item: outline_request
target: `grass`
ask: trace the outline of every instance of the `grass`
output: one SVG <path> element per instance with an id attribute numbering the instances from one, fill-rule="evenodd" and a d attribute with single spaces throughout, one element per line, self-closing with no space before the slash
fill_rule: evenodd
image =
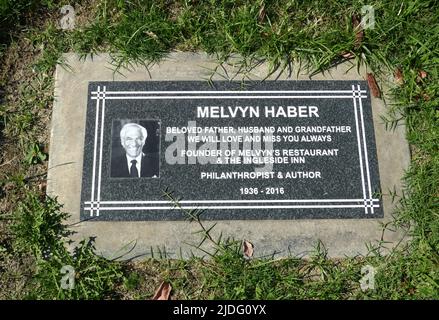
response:
<path id="1" fill-rule="evenodd" d="M 235 1 L 227 0 L 193 1 L 187 0 L 161 1 L 71 1 L 77 12 L 77 28 L 71 32 L 58 29 L 59 8 L 68 2 L 46 0 L 14 1 L 0 0 L 0 6 L 0 144 L 0 298 L 73 299 L 150 299 L 162 280 L 172 283 L 174 298 L 199 299 L 439 299 L 439 138 L 439 2 L 434 0 L 398 3 L 390 0 L 377 0 L 366 3 L 374 7 L 376 15 L 375 28 L 366 30 L 360 41 L 351 16 L 360 14 L 364 1 Z M 71 252 L 62 244 L 68 232 L 62 207 L 53 199 L 45 196 L 50 115 L 53 102 L 53 74 L 56 64 L 63 64 L 61 53 L 71 51 L 86 55 L 106 51 L 112 54 L 115 69 L 159 61 L 171 50 L 200 50 L 216 55 L 220 64 L 238 53 L 243 71 L 249 70 L 261 60 L 267 61 L 272 68 L 288 68 L 291 61 L 300 61 L 303 67 L 312 71 L 324 70 L 344 59 L 347 52 L 359 64 L 364 62 L 382 86 L 387 76 L 399 68 L 402 78 L 399 85 L 392 84 L 386 119 L 391 129 L 403 121 L 407 126 L 407 138 L 411 145 L 412 163 L 404 179 L 404 194 L 395 195 L 398 207 L 392 226 L 409 229 L 412 241 L 385 256 L 381 255 L 379 246 L 371 247 L 369 256 L 330 260 L 323 243 L 318 243 L 310 259 L 247 259 L 243 256 L 240 239 L 212 240 L 216 250 L 210 259 L 170 260 L 163 255 L 137 263 L 106 261 L 94 253 L 93 239 L 85 239 Z M 375 289 L 363 292 L 360 288 L 361 269 L 365 264 L 376 267 Z M 69 265 L 75 268 L 75 290 L 61 289 L 61 267 Z"/>

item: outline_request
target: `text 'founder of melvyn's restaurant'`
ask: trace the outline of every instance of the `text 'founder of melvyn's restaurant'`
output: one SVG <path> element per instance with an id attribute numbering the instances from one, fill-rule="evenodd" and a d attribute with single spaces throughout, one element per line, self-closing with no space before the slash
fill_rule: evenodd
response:
<path id="1" fill-rule="evenodd" d="M 264 107 L 256 106 L 197 106 L 197 118 L 234 118 L 238 117 L 249 118 L 256 118 L 260 117 L 271 118 L 304 118 L 319 117 L 319 110 L 317 106 L 262 106 Z"/>

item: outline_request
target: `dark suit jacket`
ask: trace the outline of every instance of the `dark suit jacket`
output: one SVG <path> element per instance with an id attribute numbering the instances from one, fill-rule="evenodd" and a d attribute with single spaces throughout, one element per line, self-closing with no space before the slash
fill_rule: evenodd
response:
<path id="1" fill-rule="evenodd" d="M 151 177 L 155 176 L 159 177 L 159 160 L 157 154 L 143 154 L 142 159 L 141 166 L 141 170 L 140 177 Z M 130 177 L 129 170 L 125 153 L 121 154 L 123 155 L 113 156 L 111 162 L 111 172 L 110 177 Z"/>

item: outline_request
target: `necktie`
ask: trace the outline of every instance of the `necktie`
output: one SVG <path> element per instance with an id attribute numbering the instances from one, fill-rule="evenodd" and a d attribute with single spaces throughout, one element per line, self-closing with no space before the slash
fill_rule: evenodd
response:
<path id="1" fill-rule="evenodd" d="M 139 177 L 138 172 L 136 165 L 137 161 L 136 160 L 132 160 L 131 162 L 130 173 L 130 177 L 137 177 L 135 178 Z"/>

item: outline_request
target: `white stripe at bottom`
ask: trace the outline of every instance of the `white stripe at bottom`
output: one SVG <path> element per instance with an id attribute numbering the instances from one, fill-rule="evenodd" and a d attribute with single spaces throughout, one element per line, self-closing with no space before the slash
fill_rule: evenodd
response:
<path id="1" fill-rule="evenodd" d="M 364 208 L 364 205 L 309 205 L 311 206 L 303 205 L 295 205 L 285 206 L 278 205 L 274 206 L 186 206 L 176 207 L 172 206 L 150 207 L 100 207 L 99 210 L 106 211 L 136 210 L 169 210 L 192 209 L 279 209 L 286 208 L 284 209 L 307 208 Z M 83 210 L 91 211 L 91 207 L 87 207 Z M 373 205 L 373 207 L 378 208 L 380 205 Z"/>

